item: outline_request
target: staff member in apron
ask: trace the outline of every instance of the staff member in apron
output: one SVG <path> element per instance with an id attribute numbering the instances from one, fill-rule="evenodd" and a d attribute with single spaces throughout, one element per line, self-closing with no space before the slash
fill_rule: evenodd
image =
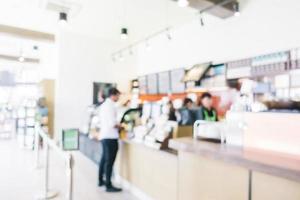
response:
<path id="1" fill-rule="evenodd" d="M 202 120 L 214 122 L 218 121 L 218 118 L 216 110 L 213 107 L 212 95 L 210 93 L 206 92 L 204 93 L 203 93 L 200 99 L 201 103 L 201 106 L 199 110 L 198 110 L 196 115 L 198 120 Z"/>

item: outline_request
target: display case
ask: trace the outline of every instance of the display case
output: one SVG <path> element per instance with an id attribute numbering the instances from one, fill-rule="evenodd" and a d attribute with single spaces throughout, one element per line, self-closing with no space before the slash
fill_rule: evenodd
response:
<path id="1" fill-rule="evenodd" d="M 121 124 L 123 128 L 120 135 L 121 137 L 121 139 L 129 139 L 133 137 L 134 137 L 134 127 L 139 124 L 140 124 L 140 119 L 142 114 L 142 110 L 139 108 L 135 108 L 137 109 L 130 109 L 125 112 L 121 120 Z"/>
<path id="2" fill-rule="evenodd" d="M 26 148 L 33 149 L 34 144 L 35 132 L 35 126 L 37 110 L 36 100 L 32 99 L 26 101 L 23 106 L 18 107 L 16 111 L 16 130 L 18 142 L 22 147 Z M 47 130 L 47 126 L 44 127 L 44 129 Z"/>
<path id="3" fill-rule="evenodd" d="M 6 104 L 2 104 L 1 106 L 0 104 L 0 139 L 6 138 L 5 139 L 11 138 L 13 133 L 14 133 L 14 126 L 13 111 L 10 105 Z"/>

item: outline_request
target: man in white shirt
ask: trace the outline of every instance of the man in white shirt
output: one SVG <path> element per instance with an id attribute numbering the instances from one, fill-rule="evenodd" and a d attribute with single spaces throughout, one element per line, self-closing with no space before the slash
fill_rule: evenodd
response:
<path id="1" fill-rule="evenodd" d="M 123 190 L 113 186 L 111 180 L 112 171 L 114 163 L 117 153 L 118 149 L 118 145 L 119 131 L 120 125 L 117 120 L 117 109 L 115 103 L 119 100 L 120 92 L 115 88 L 111 88 L 109 91 L 109 96 L 100 107 L 100 112 L 99 116 L 101 125 L 100 138 L 103 148 L 102 156 L 99 167 L 99 179 L 98 186 L 106 186 L 106 192 L 119 192 Z M 104 173 L 106 179 L 104 183 L 103 179 Z"/>

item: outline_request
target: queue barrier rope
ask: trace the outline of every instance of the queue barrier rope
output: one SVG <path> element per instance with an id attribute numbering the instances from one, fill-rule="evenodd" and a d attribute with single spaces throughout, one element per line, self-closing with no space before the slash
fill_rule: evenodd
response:
<path id="1" fill-rule="evenodd" d="M 50 152 L 50 148 L 65 161 L 66 171 L 66 176 L 68 184 L 67 188 L 66 199 L 67 200 L 72 200 L 73 198 L 73 176 L 74 160 L 72 154 L 68 153 L 64 151 L 56 144 L 54 140 L 49 137 L 38 123 L 35 126 L 35 137 L 34 148 L 36 155 L 36 161 L 35 166 L 37 170 L 40 166 L 40 151 L 41 149 L 40 136 L 42 139 L 45 152 L 45 160 L 44 181 L 44 186 L 42 194 L 38 195 L 36 198 L 40 200 L 43 200 L 52 199 L 58 196 L 58 192 L 50 191 L 49 188 L 49 162 L 50 158 L 49 156 Z"/>

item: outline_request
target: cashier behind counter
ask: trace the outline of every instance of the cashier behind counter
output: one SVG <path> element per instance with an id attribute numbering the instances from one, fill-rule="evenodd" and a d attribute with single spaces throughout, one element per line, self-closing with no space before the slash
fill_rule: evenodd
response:
<path id="1" fill-rule="evenodd" d="M 196 120 L 214 121 L 218 121 L 217 113 L 215 109 L 213 108 L 212 103 L 213 105 L 212 99 L 212 95 L 209 93 L 203 93 L 200 99 L 200 107 L 193 108 L 193 102 L 191 99 L 187 98 L 184 99 L 183 108 L 179 110 L 179 111 L 181 118 L 179 124 L 182 125 L 193 125 Z"/>

